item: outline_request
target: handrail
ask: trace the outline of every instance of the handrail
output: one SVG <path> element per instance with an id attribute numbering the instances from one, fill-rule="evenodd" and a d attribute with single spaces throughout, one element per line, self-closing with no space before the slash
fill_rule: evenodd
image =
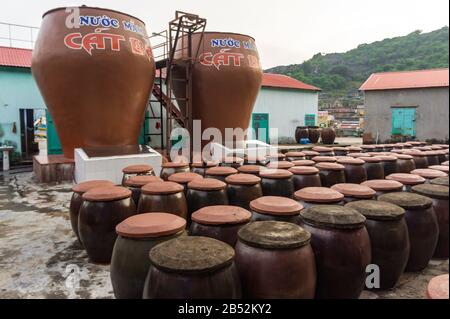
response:
<path id="1" fill-rule="evenodd" d="M 22 44 L 25 43 L 29 44 L 29 48 L 33 48 L 35 41 L 37 37 L 37 32 L 39 28 L 31 26 L 27 26 L 25 25 L 0 22 L 0 45 L 3 46 L 15 47 L 18 41 Z M 25 38 L 19 37 L 19 34 L 23 34 L 23 32 L 29 32 L 29 35 Z M 6 29 L 6 33 L 1 31 Z"/>

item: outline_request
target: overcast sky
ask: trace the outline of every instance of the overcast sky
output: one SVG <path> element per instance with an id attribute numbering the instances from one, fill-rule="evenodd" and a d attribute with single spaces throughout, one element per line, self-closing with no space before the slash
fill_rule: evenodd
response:
<path id="1" fill-rule="evenodd" d="M 146 22 L 148 33 L 165 29 L 169 20 L 173 18 L 175 10 L 181 10 L 198 14 L 208 20 L 207 30 L 229 31 L 248 34 L 255 37 L 264 68 L 280 65 L 300 63 L 319 52 L 327 53 L 347 51 L 362 43 L 368 43 L 390 37 L 405 35 L 418 29 L 428 32 L 449 24 L 449 0 L 270 0 L 149 0 L 31 0 L 0 0 L 0 22 L 39 26 L 42 13 L 51 8 L 63 6 L 75 6 L 83 4 L 109 8 L 132 14 Z"/>

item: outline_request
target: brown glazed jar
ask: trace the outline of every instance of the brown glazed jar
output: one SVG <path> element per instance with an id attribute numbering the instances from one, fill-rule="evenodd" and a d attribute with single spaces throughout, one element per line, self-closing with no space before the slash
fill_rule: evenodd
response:
<path id="1" fill-rule="evenodd" d="M 404 154 L 412 156 L 415 163 L 416 170 L 417 169 L 423 169 L 428 168 L 429 165 L 427 157 L 425 153 L 421 151 L 415 150 L 411 150 L 403 153 Z"/>
<path id="2" fill-rule="evenodd" d="M 86 250 L 90 260 L 94 263 L 105 264 L 109 264 L 110 262 L 114 245 L 117 235 L 115 231 L 115 227 L 124 220 L 135 214 L 136 208 L 131 196 L 131 191 L 127 188 L 116 186 L 103 187 L 93 188 L 83 194 L 82 197 L 84 201 L 80 209 L 78 225 L 80 238 Z"/>
<path id="3" fill-rule="evenodd" d="M 173 182 L 156 182 L 143 186 L 141 189 L 141 195 L 137 212 L 139 213 L 164 212 L 176 215 L 187 220 L 187 204 L 183 186 Z"/>
<path id="4" fill-rule="evenodd" d="M 337 160 L 339 161 L 337 162 L 345 167 L 344 171 L 346 182 L 348 183 L 352 183 L 359 184 L 367 180 L 367 175 L 366 170 L 364 167 L 365 161 L 361 159 L 355 158 L 345 158 Z"/>
<path id="5" fill-rule="evenodd" d="M 219 167 L 214 167 L 207 169 L 205 174 L 205 178 L 211 178 L 216 179 L 220 181 L 225 182 L 225 178 L 228 176 L 238 173 L 237 169 L 231 167 L 227 167 L 221 166 Z"/>
<path id="6" fill-rule="evenodd" d="M 369 235 L 371 245 L 372 259 L 371 264 L 377 265 L 380 270 L 380 285 L 379 289 L 384 290 L 394 288 L 405 269 L 409 257 L 410 249 L 410 245 L 407 225 L 404 218 L 405 210 L 399 206 L 386 202 L 371 200 L 362 200 L 349 203 L 345 206 L 356 210 L 367 218 L 365 225 Z"/>
<path id="7" fill-rule="evenodd" d="M 378 157 L 382 160 L 382 164 L 384 172 L 384 175 L 387 176 L 393 174 L 399 173 L 399 168 L 397 162 L 397 157 L 395 156 L 376 156 Z"/>
<path id="8" fill-rule="evenodd" d="M 400 173 L 409 173 L 414 170 L 416 169 L 415 162 L 412 156 L 410 155 L 403 154 L 399 154 L 395 156 L 397 157 L 398 171 Z"/>
<path id="9" fill-rule="evenodd" d="M 437 218 L 432 206 L 432 200 L 424 196 L 407 192 L 399 192 L 395 193 L 390 193 L 380 196 L 378 200 L 392 203 L 401 207 L 406 211 L 405 218 L 407 223 L 411 248 L 406 271 L 416 272 L 425 269 L 433 255 L 437 245 L 439 233 L 439 227 Z"/>
<path id="10" fill-rule="evenodd" d="M 332 149 L 336 157 L 337 156 L 347 156 L 347 155 L 349 152 L 347 148 L 345 147 L 333 147 Z"/>
<path id="11" fill-rule="evenodd" d="M 143 292 L 145 280 L 148 273 L 150 263 L 148 255 L 150 250 L 155 246 L 165 241 L 173 239 L 186 234 L 185 230 L 186 224 L 186 220 L 175 215 L 164 213 L 148 213 L 133 216 L 120 223 L 115 229 L 118 235 L 114 247 L 111 262 L 110 273 L 114 294 L 117 299 L 141 299 Z"/>
<path id="12" fill-rule="evenodd" d="M 191 163 L 191 172 L 198 174 L 204 177 L 207 169 L 218 166 L 219 164 L 215 162 L 207 162 L 205 163 L 201 162 Z"/>
<path id="13" fill-rule="evenodd" d="M 274 154 L 269 154 L 265 156 L 266 161 L 271 162 L 277 162 L 286 160 L 286 155 L 285 155 L 281 153 L 278 153 Z"/>
<path id="14" fill-rule="evenodd" d="M 294 188 L 294 192 L 304 188 L 309 187 L 321 187 L 321 180 L 319 175 L 319 171 L 316 167 L 308 166 L 296 166 L 288 170 L 295 175 L 293 177 Z"/>
<path id="15" fill-rule="evenodd" d="M 429 184 L 430 180 L 440 177 L 444 177 L 449 175 L 445 173 L 444 172 L 427 168 L 429 169 L 417 169 L 412 171 L 411 174 L 417 175 L 422 177 L 427 180 L 425 181 Z"/>
<path id="16" fill-rule="evenodd" d="M 176 173 L 170 176 L 169 176 L 168 180 L 179 184 L 183 186 L 185 195 L 187 194 L 187 187 L 188 183 L 194 180 L 203 178 L 203 176 L 199 174 L 191 172 L 186 172 L 182 173 Z"/>
<path id="17" fill-rule="evenodd" d="M 133 176 L 146 175 L 155 175 L 154 171 L 152 166 L 144 164 L 139 164 L 141 165 L 131 165 L 124 168 L 122 170 L 123 175 L 122 180 L 122 185 L 125 186 L 125 181 L 129 178 Z"/>
<path id="18" fill-rule="evenodd" d="M 292 198 L 294 191 L 293 174 L 287 170 L 275 169 L 268 169 L 260 172 L 261 182 L 262 191 L 264 196 L 279 196 L 283 197 Z"/>
<path id="19" fill-rule="evenodd" d="M 248 210 L 235 206 L 208 206 L 200 209 L 192 214 L 192 221 L 189 233 L 192 236 L 201 236 L 214 238 L 230 245 L 230 246 L 234 247 L 237 241 L 237 235 L 240 228 L 241 228 L 250 222 L 252 214 Z"/>
<path id="20" fill-rule="evenodd" d="M 312 148 L 312 151 L 318 152 L 319 154 L 318 156 L 325 156 L 333 157 L 335 155 L 333 150 L 334 149 L 330 147 L 316 146 Z"/>
<path id="21" fill-rule="evenodd" d="M 319 169 L 319 174 L 321 179 L 321 183 L 323 187 L 330 187 L 336 184 L 345 183 L 345 168 L 343 165 L 335 163 L 319 163 L 314 166 Z"/>
<path id="22" fill-rule="evenodd" d="M 205 178 L 200 180 L 194 180 L 188 184 L 187 200 L 188 206 L 188 225 L 190 225 L 190 216 L 196 211 L 204 207 L 210 206 L 223 205 L 229 205 L 228 197 L 226 190 L 226 183 L 216 179 Z"/>
<path id="23" fill-rule="evenodd" d="M 441 177 L 431 180 L 430 183 L 436 185 L 449 186 L 449 178 L 448 176 L 446 177 Z"/>
<path id="24" fill-rule="evenodd" d="M 317 126 L 309 126 L 308 129 L 308 137 L 310 141 L 310 143 L 315 144 L 317 144 L 319 141 L 321 133 L 321 129 Z"/>
<path id="25" fill-rule="evenodd" d="M 264 170 L 264 167 L 259 165 L 244 165 L 238 168 L 238 172 L 244 174 L 251 174 L 257 176 L 259 176 L 259 172 L 262 170 Z"/>
<path id="26" fill-rule="evenodd" d="M 303 208 L 303 206 L 294 200 L 289 198 L 272 196 L 266 196 L 253 200 L 250 204 L 250 209 L 252 213 L 252 221 L 280 221 L 293 223 L 298 225 L 300 212 Z"/>
<path id="27" fill-rule="evenodd" d="M 165 181 L 168 181 L 169 176 L 173 175 L 172 174 L 184 172 L 189 172 L 190 170 L 189 164 L 186 162 L 168 162 L 162 164 L 162 168 L 160 173 L 160 177 Z"/>
<path id="28" fill-rule="evenodd" d="M 337 191 L 344 195 L 344 202 L 347 203 L 354 201 L 366 199 L 371 199 L 375 198 L 376 191 L 366 186 L 357 184 L 345 183 L 336 184 L 331 187 L 332 189 Z"/>
<path id="29" fill-rule="evenodd" d="M 302 151 L 305 155 L 305 159 L 308 160 L 312 160 L 313 157 L 321 155 L 320 154 L 320 153 L 315 151 L 311 151 L 306 150 Z"/>
<path id="30" fill-rule="evenodd" d="M 381 179 L 377 179 L 379 180 L 372 180 L 361 183 L 361 185 L 368 187 L 374 190 L 376 193 L 375 197 L 377 198 L 382 195 L 387 193 L 394 192 L 400 192 L 403 190 L 404 186 L 403 184 L 397 181 L 393 180 Z"/>
<path id="31" fill-rule="evenodd" d="M 431 198 L 433 203 L 433 207 L 438 221 L 439 227 L 439 234 L 437 246 L 433 254 L 433 258 L 440 259 L 449 259 L 449 187 L 445 186 L 429 184 L 425 184 L 412 187 L 412 192 Z"/>
<path id="32" fill-rule="evenodd" d="M 445 173 L 448 175 L 449 171 L 449 166 L 439 165 L 435 165 L 433 166 L 429 166 L 429 169 L 437 170 Z"/>
<path id="33" fill-rule="evenodd" d="M 336 133 L 334 129 L 332 128 L 323 128 L 321 132 L 321 139 L 323 144 L 330 145 L 334 144 L 335 139 L 336 137 Z"/>
<path id="34" fill-rule="evenodd" d="M 240 229 L 238 234 L 239 239 L 236 245 L 236 263 L 242 283 L 243 297 L 250 299 L 313 299 L 315 294 L 316 280 L 316 268 L 314 255 L 310 243 L 310 234 L 297 225 L 289 223 L 274 221 L 261 221 L 251 223 Z"/>
<path id="35" fill-rule="evenodd" d="M 286 160 L 292 162 L 292 161 L 301 160 L 305 160 L 306 158 L 304 153 L 303 152 L 299 152 L 291 151 L 292 152 L 288 152 L 284 155 L 286 156 Z"/>
<path id="36" fill-rule="evenodd" d="M 304 126 L 297 126 L 295 132 L 295 139 L 297 143 L 300 143 L 301 139 L 305 139 L 310 137 L 309 136 L 308 127 Z"/>
<path id="37" fill-rule="evenodd" d="M 305 209 L 317 205 L 344 205 L 343 198 L 344 200 L 344 195 L 330 188 L 320 187 L 308 187 L 300 190 L 294 193 L 294 197 Z"/>
<path id="38" fill-rule="evenodd" d="M 313 166 L 317 163 L 311 160 L 295 160 L 297 161 L 293 161 L 294 166 Z"/>
<path id="39" fill-rule="evenodd" d="M 245 209 L 249 209 L 249 205 L 251 201 L 255 199 L 263 196 L 261 185 L 261 179 L 257 176 L 249 174 L 235 174 L 229 176 L 226 178 L 227 188 L 227 194 L 230 205 L 237 206 L 241 207 Z"/>
<path id="40" fill-rule="evenodd" d="M 418 175 L 402 173 L 398 173 L 396 174 L 392 174 L 386 177 L 387 180 L 392 180 L 397 181 L 403 184 L 404 186 L 403 191 L 409 192 L 411 191 L 411 187 L 417 185 L 425 183 L 426 180 L 422 177 Z"/>
<path id="41" fill-rule="evenodd" d="M 352 208 L 335 205 L 317 205 L 301 211 L 301 226 L 307 231 L 311 233 L 311 243 L 316 259 L 317 278 L 316 299 L 355 299 L 359 297 L 365 285 L 366 273 L 366 267 L 371 263 L 371 249 L 369 236 L 365 226 L 365 217 Z"/>
<path id="42" fill-rule="evenodd" d="M 241 288 L 239 276 L 234 261 L 234 252 L 233 248 L 222 242 L 212 238 L 196 236 L 183 236 L 164 242 L 150 250 L 150 265 L 143 294 L 143 299 L 241 299 Z"/>
<path id="43" fill-rule="evenodd" d="M 229 156 L 224 158 L 220 161 L 219 167 L 230 167 L 236 169 L 244 164 L 244 159 L 239 157 L 233 156 Z"/>
<path id="44" fill-rule="evenodd" d="M 428 163 L 428 166 L 438 165 L 440 164 L 439 159 L 439 153 L 436 151 L 430 150 L 432 151 L 424 151 L 425 156 L 426 155 Z"/>
<path id="45" fill-rule="evenodd" d="M 69 212 L 70 220 L 72 229 L 81 245 L 81 242 L 78 229 L 78 225 L 79 211 L 83 201 L 82 195 L 91 189 L 99 187 L 103 187 L 114 186 L 113 182 L 106 180 L 92 180 L 90 181 L 82 182 L 73 186 L 72 190 L 73 192 L 70 203 Z"/>
<path id="46" fill-rule="evenodd" d="M 124 185 L 126 187 L 132 191 L 132 198 L 135 204 L 136 208 L 138 207 L 141 194 L 141 189 L 144 185 L 156 182 L 160 182 L 164 181 L 159 177 L 150 175 L 139 175 L 135 176 L 132 176 L 125 180 Z"/>

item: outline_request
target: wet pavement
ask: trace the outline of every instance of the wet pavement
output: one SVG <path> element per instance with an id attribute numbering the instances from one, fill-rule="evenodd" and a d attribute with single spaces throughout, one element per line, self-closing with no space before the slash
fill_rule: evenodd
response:
<path id="1" fill-rule="evenodd" d="M 32 173 L 20 173 L 0 176 L 0 298 L 114 298 L 109 277 L 109 266 L 96 265 L 89 263 L 86 253 L 81 248 L 72 232 L 68 213 L 72 183 L 52 184 L 38 184 L 32 180 Z M 432 261 L 427 269 L 420 273 L 410 273 L 403 275 L 396 290 L 372 293 L 365 290 L 360 298 L 424 298 L 427 284 L 431 278 L 448 272 L 449 266 L 448 261 Z"/>

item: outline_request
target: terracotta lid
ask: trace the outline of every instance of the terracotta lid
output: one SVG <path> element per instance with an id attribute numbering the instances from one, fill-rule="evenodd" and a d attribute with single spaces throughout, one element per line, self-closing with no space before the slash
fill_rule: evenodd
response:
<path id="1" fill-rule="evenodd" d="M 320 146 L 316 146 L 312 148 L 313 151 L 321 153 L 328 152 L 333 152 L 333 148 Z"/>
<path id="2" fill-rule="evenodd" d="M 162 164 L 162 168 L 182 168 L 189 167 L 189 163 L 185 162 L 167 162 Z"/>
<path id="3" fill-rule="evenodd" d="M 165 242 L 164 242 L 151 249 L 149 255 L 151 263 L 158 268 L 168 271 L 182 273 L 186 273 L 212 271 L 222 268 L 230 264 L 234 258 L 234 248 L 225 243 L 212 238 L 197 236 L 182 236 Z"/>
<path id="4" fill-rule="evenodd" d="M 214 167 L 219 165 L 219 162 L 209 161 L 205 163 L 203 162 L 195 162 L 191 164 L 192 167 L 197 168 L 209 168 Z"/>
<path id="5" fill-rule="evenodd" d="M 235 169 L 231 167 L 222 166 L 220 167 L 213 167 L 206 170 L 206 174 L 212 176 L 227 176 L 229 175 L 238 173 L 239 172 Z"/>
<path id="6" fill-rule="evenodd" d="M 422 177 L 418 175 L 411 174 L 405 173 L 395 173 L 386 177 L 387 180 L 394 180 L 400 182 L 405 185 L 415 185 L 425 183 L 426 180 Z"/>
<path id="7" fill-rule="evenodd" d="M 83 200 L 95 202 L 113 201 L 125 199 L 130 197 L 132 193 L 129 189 L 119 186 L 107 186 L 103 187 L 92 188 L 86 192 L 82 196 Z"/>
<path id="8" fill-rule="evenodd" d="M 191 181 L 193 182 L 188 183 L 188 188 L 190 189 L 204 191 L 214 191 L 221 190 L 225 189 L 226 185 L 225 183 L 219 180 L 212 178 L 205 178 L 203 179 L 198 179 Z"/>
<path id="9" fill-rule="evenodd" d="M 289 198 L 272 196 L 264 196 L 256 199 L 250 202 L 250 207 L 253 211 L 264 214 L 280 216 L 291 216 L 298 215 L 303 208 L 303 206 L 294 200 Z"/>
<path id="10" fill-rule="evenodd" d="M 446 161 L 441 164 L 441 165 L 445 166 L 449 166 L 449 161 Z"/>
<path id="11" fill-rule="evenodd" d="M 268 168 L 271 169 L 288 169 L 295 166 L 294 165 L 294 164 L 288 161 L 277 161 L 275 162 L 271 162 L 265 166 Z"/>
<path id="12" fill-rule="evenodd" d="M 391 203 L 381 201 L 373 200 L 363 200 L 351 202 L 345 205 L 345 207 L 353 208 L 354 209 L 363 215 L 368 219 L 377 220 L 397 220 L 402 218 L 405 214 L 405 210 L 399 206 Z"/>
<path id="13" fill-rule="evenodd" d="M 376 148 L 376 146 L 374 145 L 361 145 L 360 148 L 364 150 L 372 150 Z"/>
<path id="14" fill-rule="evenodd" d="M 346 168 L 343 165 L 335 163 L 330 163 L 325 162 L 321 163 L 318 163 L 314 166 L 320 170 L 325 170 L 338 171 L 342 171 Z"/>
<path id="15" fill-rule="evenodd" d="M 122 169 L 122 172 L 125 174 L 142 174 L 150 172 L 153 170 L 152 166 L 144 164 L 139 164 L 141 165 L 131 165 L 126 167 Z"/>
<path id="16" fill-rule="evenodd" d="M 296 224 L 276 221 L 260 221 L 250 223 L 240 229 L 238 233 L 239 240 L 250 246 L 266 249 L 291 249 L 301 247 L 310 243 L 311 234 Z"/>
<path id="17" fill-rule="evenodd" d="M 400 154 L 404 153 L 404 150 L 402 149 L 393 149 L 389 152 L 395 154 Z"/>
<path id="18" fill-rule="evenodd" d="M 218 225 L 237 224 L 246 223 L 250 221 L 252 214 L 247 210 L 240 207 L 234 206 L 208 206 L 198 210 L 192 214 L 192 221 L 200 224 L 209 225 Z"/>
<path id="19" fill-rule="evenodd" d="M 335 157 L 331 156 L 316 156 L 312 158 L 313 161 L 317 163 L 322 162 L 329 162 L 333 163 L 337 161 L 337 159 Z"/>
<path id="20" fill-rule="evenodd" d="M 335 151 L 348 151 L 348 148 L 344 147 L 333 147 L 332 150 Z"/>
<path id="21" fill-rule="evenodd" d="M 130 238 L 151 238 L 175 234 L 185 229 L 186 225 L 186 220 L 176 215 L 165 213 L 155 213 L 138 214 L 128 218 L 116 226 L 116 231 L 118 235 Z"/>
<path id="22" fill-rule="evenodd" d="M 359 158 L 353 158 L 349 157 L 351 158 L 342 158 L 337 161 L 339 164 L 356 165 L 362 165 L 366 162 L 365 161 Z"/>
<path id="23" fill-rule="evenodd" d="M 414 147 L 414 149 L 422 151 L 432 151 L 431 147 L 425 146 L 421 147 Z"/>
<path id="24" fill-rule="evenodd" d="M 421 195 L 426 196 L 433 198 L 440 199 L 444 199 L 448 200 L 449 198 L 449 187 L 447 186 L 438 185 L 434 184 L 420 184 L 422 185 L 417 185 L 412 187 L 412 191 Z"/>
<path id="25" fill-rule="evenodd" d="M 184 190 L 183 186 L 177 183 L 173 182 L 166 182 L 162 181 L 164 182 L 159 182 L 151 183 L 146 185 L 141 188 L 141 192 L 144 194 L 153 195 L 164 195 L 175 194 L 183 191 Z"/>
<path id="26" fill-rule="evenodd" d="M 352 146 L 345 148 L 348 150 L 346 151 L 353 152 L 361 152 L 363 149 L 361 147 Z"/>
<path id="27" fill-rule="evenodd" d="M 438 185 L 449 186 L 449 178 L 448 176 L 446 177 L 441 177 L 434 179 L 430 181 L 431 184 Z"/>
<path id="28" fill-rule="evenodd" d="M 447 173 L 449 172 L 449 166 L 439 165 L 432 165 L 434 166 L 429 166 L 429 170 L 430 169 L 441 171 Z"/>
<path id="29" fill-rule="evenodd" d="M 434 146 L 438 146 L 442 149 L 449 149 L 449 145 L 445 144 L 433 144 Z"/>
<path id="30" fill-rule="evenodd" d="M 395 156 L 386 156 L 382 155 L 384 156 L 376 156 L 378 157 L 384 162 L 393 162 L 397 161 L 397 157 Z"/>
<path id="31" fill-rule="evenodd" d="M 439 151 L 434 151 L 430 150 L 432 151 L 424 151 L 424 154 L 427 156 L 435 156 L 439 155 Z"/>
<path id="32" fill-rule="evenodd" d="M 449 174 L 444 173 L 444 172 L 432 169 L 416 169 L 412 171 L 411 170 L 411 174 L 418 175 L 426 179 L 433 179 L 439 177 L 444 177 L 448 175 Z"/>
<path id="33" fill-rule="evenodd" d="M 160 177 L 148 175 L 136 175 L 138 176 L 133 176 L 126 180 L 125 182 L 125 186 L 133 187 L 137 187 L 138 188 L 150 183 L 158 182 L 162 182 L 163 181 Z"/>
<path id="34" fill-rule="evenodd" d="M 338 205 L 316 205 L 318 206 L 313 206 L 304 210 L 300 213 L 302 220 L 306 223 L 314 226 L 325 227 L 329 227 L 343 229 L 352 229 L 364 227 L 366 219 L 364 216 L 357 211 L 351 208 Z"/>
<path id="35" fill-rule="evenodd" d="M 283 159 L 287 156 L 281 153 L 277 153 L 279 154 L 269 154 L 264 157 L 267 159 Z"/>
<path id="36" fill-rule="evenodd" d="M 358 159 L 360 159 L 367 163 L 381 163 L 382 161 L 382 159 L 378 157 L 361 157 Z"/>
<path id="37" fill-rule="evenodd" d="M 426 157 L 426 154 L 424 152 L 416 150 L 409 150 L 404 152 L 403 153 L 403 154 L 410 155 L 414 157 Z"/>
<path id="38" fill-rule="evenodd" d="M 368 152 L 366 153 L 370 156 L 380 156 L 385 155 L 384 152 Z"/>
<path id="39" fill-rule="evenodd" d="M 396 157 L 401 160 L 410 160 L 414 158 L 410 155 L 404 154 L 396 154 Z"/>
<path id="40" fill-rule="evenodd" d="M 287 170 L 281 169 L 268 169 L 267 167 L 267 169 L 260 171 L 259 177 L 260 176 L 261 178 L 270 179 L 287 179 L 292 177 L 293 175 L 292 173 Z"/>
<path id="41" fill-rule="evenodd" d="M 422 145 L 422 142 L 418 141 L 410 141 L 405 144 L 408 144 L 415 146 L 418 146 Z"/>
<path id="42" fill-rule="evenodd" d="M 371 198 L 376 195 L 376 194 L 375 190 L 374 190 L 369 187 L 363 185 L 348 183 L 339 183 L 341 184 L 336 184 L 331 187 L 333 189 L 345 195 L 346 196 L 365 199 L 366 198 Z"/>
<path id="43" fill-rule="evenodd" d="M 370 157 L 370 154 L 366 153 L 348 153 L 347 156 L 355 158 L 368 157 Z"/>
<path id="44" fill-rule="evenodd" d="M 234 174 L 229 176 L 225 178 L 226 183 L 233 185 L 253 185 L 257 184 L 261 182 L 261 180 L 258 176 L 251 174 L 245 174 L 241 173 L 239 174 Z"/>
<path id="45" fill-rule="evenodd" d="M 92 180 L 83 182 L 77 184 L 72 187 L 72 190 L 74 193 L 83 194 L 89 190 L 93 188 L 101 187 L 114 186 L 114 183 L 110 181 L 106 180 Z"/>
<path id="46" fill-rule="evenodd" d="M 332 189 L 324 187 L 307 187 L 297 191 L 294 195 L 295 199 L 307 202 L 316 203 L 338 203 L 344 199 L 344 195 Z"/>
<path id="47" fill-rule="evenodd" d="M 316 156 L 320 155 L 320 153 L 315 151 L 311 151 L 305 150 L 302 152 L 306 155 L 304 156 Z"/>
<path id="48" fill-rule="evenodd" d="M 427 297 L 430 299 L 441 299 L 448 300 L 449 298 L 449 274 L 445 274 L 432 278 L 427 287 Z"/>
<path id="49" fill-rule="evenodd" d="M 290 152 L 288 152 L 284 155 L 287 157 L 304 157 L 305 155 L 306 154 L 302 152 L 298 152 L 292 151 Z"/>
<path id="50" fill-rule="evenodd" d="M 266 161 L 265 156 L 251 155 L 247 155 L 246 160 L 247 163 L 255 163 L 262 162 Z"/>
<path id="51" fill-rule="evenodd" d="M 338 156 L 333 156 L 337 159 L 335 160 L 346 159 L 353 159 L 353 157 L 346 156 L 342 156 L 336 155 Z"/>
<path id="52" fill-rule="evenodd" d="M 398 190 L 396 191 L 401 191 L 404 185 L 398 181 L 394 180 L 380 179 L 374 179 L 376 180 L 371 180 L 361 183 L 361 185 L 366 186 L 376 191 L 393 191 Z"/>
<path id="53" fill-rule="evenodd" d="M 296 160 L 291 162 L 295 165 L 293 166 L 314 166 L 315 164 L 315 162 L 311 160 Z"/>
<path id="54" fill-rule="evenodd" d="M 430 208 L 432 205 L 432 200 L 429 198 L 415 193 L 405 192 L 393 192 L 389 193 L 379 196 L 378 199 L 380 201 L 385 201 L 399 206 L 407 210 L 411 210 L 426 209 Z"/>
<path id="55" fill-rule="evenodd" d="M 314 175 L 318 173 L 319 171 L 316 167 L 310 166 L 296 166 L 289 169 L 289 171 L 295 175 Z"/>
<path id="56" fill-rule="evenodd" d="M 437 145 L 432 145 L 430 146 L 431 150 L 440 150 L 443 148 Z"/>
<path id="57" fill-rule="evenodd" d="M 244 159 L 236 156 L 229 156 L 220 160 L 220 162 L 227 164 L 240 164 L 244 162 Z"/>
<path id="58" fill-rule="evenodd" d="M 179 173 L 176 173 L 169 176 L 168 180 L 174 182 L 182 184 L 186 184 L 196 179 L 203 179 L 203 176 L 200 175 L 192 172 L 183 172 Z"/>
<path id="59" fill-rule="evenodd" d="M 264 167 L 257 165 L 242 165 L 244 166 L 240 166 L 237 170 L 241 173 L 252 174 L 259 174 L 260 170 L 263 169 L 264 169 Z"/>

